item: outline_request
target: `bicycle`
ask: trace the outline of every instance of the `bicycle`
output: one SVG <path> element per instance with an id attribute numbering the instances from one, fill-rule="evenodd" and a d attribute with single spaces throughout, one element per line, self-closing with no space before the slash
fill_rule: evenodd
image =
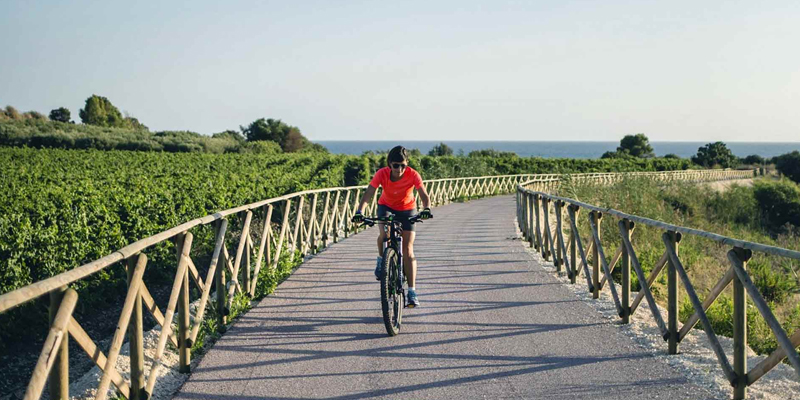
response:
<path id="1" fill-rule="evenodd" d="M 402 229 L 402 222 L 393 219 L 393 214 L 387 217 L 363 218 L 363 223 L 372 227 L 376 223 L 383 223 L 383 229 L 388 229 L 389 233 L 384 243 L 383 260 L 381 279 L 381 300 L 384 324 L 389 336 L 395 336 L 399 333 L 402 321 L 402 310 L 408 306 L 405 287 L 406 283 L 403 276 Z M 411 223 L 423 222 L 422 218 L 417 215 L 407 219 Z"/>

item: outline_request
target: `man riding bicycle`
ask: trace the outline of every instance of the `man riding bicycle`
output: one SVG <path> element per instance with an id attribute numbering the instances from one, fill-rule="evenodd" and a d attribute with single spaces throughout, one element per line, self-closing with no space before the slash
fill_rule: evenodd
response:
<path id="1" fill-rule="evenodd" d="M 424 209 L 419 215 L 421 219 L 427 219 L 432 217 L 430 209 L 429 197 L 424 187 L 422 178 L 418 172 L 408 166 L 408 157 L 406 149 L 401 146 L 396 146 L 390 150 L 387 156 L 387 166 L 378 170 L 372 179 L 364 194 L 353 218 L 353 223 L 361 223 L 364 219 L 362 211 L 373 197 L 378 187 L 383 187 L 382 195 L 379 199 L 377 213 L 379 218 L 386 217 L 390 214 L 394 214 L 394 219 L 402 223 L 403 267 L 408 286 L 408 307 L 414 307 L 419 306 L 415 285 L 417 264 L 413 248 L 415 236 L 414 225 L 407 220 L 416 215 L 416 205 L 412 189 L 417 188 Z M 386 239 L 385 229 L 381 226 L 379 230 L 379 236 L 377 240 L 378 255 L 376 264 L 375 275 L 377 279 L 381 280 L 383 245 Z"/>

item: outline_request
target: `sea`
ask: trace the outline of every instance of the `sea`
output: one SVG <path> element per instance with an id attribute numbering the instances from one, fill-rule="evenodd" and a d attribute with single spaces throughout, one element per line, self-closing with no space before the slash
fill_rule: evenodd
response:
<path id="1" fill-rule="evenodd" d="M 561 142 L 553 141 L 446 141 L 445 144 L 453 149 L 455 154 L 467 154 L 471 151 L 489 149 L 506 152 L 513 152 L 522 157 L 567 158 L 599 158 L 605 151 L 615 151 L 620 142 L 565 141 Z M 338 154 L 360 155 L 367 151 L 385 152 L 398 144 L 410 149 L 417 149 L 426 154 L 442 141 L 318 141 L 316 142 L 326 147 L 331 153 Z M 735 156 L 743 157 L 754 154 L 764 157 L 771 157 L 787 153 L 796 150 L 800 151 L 800 142 L 726 142 L 727 146 Z M 686 158 L 696 155 L 699 148 L 703 146 L 708 142 L 650 142 L 657 156 L 663 156 L 667 154 L 673 154 Z"/>

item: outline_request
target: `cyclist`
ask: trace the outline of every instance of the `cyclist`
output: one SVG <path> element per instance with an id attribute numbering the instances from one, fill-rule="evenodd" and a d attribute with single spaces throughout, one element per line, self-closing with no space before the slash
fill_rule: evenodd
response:
<path id="1" fill-rule="evenodd" d="M 383 186 L 382 194 L 379 199 L 377 213 L 379 217 L 387 217 L 390 213 L 394 215 L 395 220 L 401 221 L 403 230 L 403 264 L 408 286 L 408 302 L 409 308 L 419 306 L 415 285 L 417 264 L 413 248 L 415 238 L 414 225 L 407 220 L 416 215 L 416 205 L 412 190 L 416 188 L 422 202 L 423 210 L 419 215 L 421 219 L 427 219 L 432 217 L 430 209 L 429 197 L 426 191 L 420 174 L 408 166 L 408 155 L 406 149 L 402 146 L 396 146 L 390 150 L 387 156 L 387 166 L 378 170 L 372 179 L 364 194 L 353 218 L 353 222 L 358 223 L 363 221 L 362 211 L 374 195 L 378 187 Z M 381 267 L 382 263 L 383 244 L 386 239 L 386 230 L 381 227 L 377 241 L 378 255 L 376 262 L 375 277 L 380 280 Z"/>

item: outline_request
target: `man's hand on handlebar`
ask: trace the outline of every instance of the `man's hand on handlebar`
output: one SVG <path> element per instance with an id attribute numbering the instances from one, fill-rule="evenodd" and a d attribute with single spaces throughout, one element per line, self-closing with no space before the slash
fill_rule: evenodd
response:
<path id="1" fill-rule="evenodd" d="M 425 220 L 433 218 L 433 216 L 430 210 L 430 208 L 426 208 L 419 214 L 419 218 L 423 220 Z"/>
<path id="2" fill-rule="evenodd" d="M 351 220 L 354 223 L 359 224 L 363 222 L 364 221 L 364 217 L 362 213 L 360 211 L 356 211 Z"/>

